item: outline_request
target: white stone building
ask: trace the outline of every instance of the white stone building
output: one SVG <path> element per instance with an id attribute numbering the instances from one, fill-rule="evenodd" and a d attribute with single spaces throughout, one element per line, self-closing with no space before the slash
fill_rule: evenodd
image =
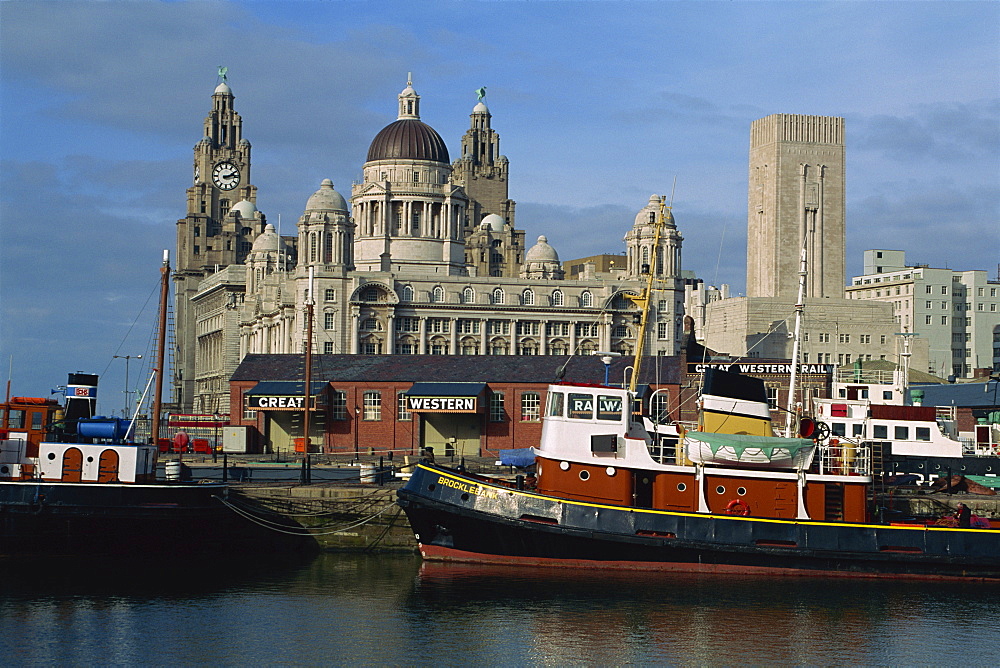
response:
<path id="1" fill-rule="evenodd" d="M 178 330 L 178 338 L 206 352 L 194 360 L 195 383 L 186 410 L 212 413 L 229 398 L 217 385 L 248 353 L 301 353 L 306 349 L 306 304 L 312 275 L 313 352 L 319 354 L 402 355 L 544 355 L 614 351 L 630 356 L 637 346 L 638 310 L 626 296 L 641 294 L 651 271 L 658 291 L 645 348 L 648 355 L 675 355 L 679 350 L 682 332 L 681 238 L 668 208 L 659 247 L 654 247 L 650 215 L 659 215 L 663 199 L 655 195 L 639 213 L 624 242 L 629 269 L 567 281 L 556 251 L 542 234 L 531 248 L 524 250 L 524 232 L 513 227 L 514 203 L 507 195 L 508 159 L 499 153 L 499 136 L 491 127 L 491 115 L 482 99 L 474 106 L 460 159 L 451 165 L 445 141 L 420 118 L 420 98 L 409 81 L 398 97 L 398 118 L 375 135 L 363 167 L 364 181 L 352 187 L 350 203 L 325 179 L 307 200 L 294 237 L 280 237 L 249 200 L 234 205 L 263 230 L 241 258 L 229 257 L 230 265 L 207 272 L 189 301 L 199 305 L 196 332 Z M 203 330 L 212 336 L 211 345 L 199 335 Z"/>
<path id="2" fill-rule="evenodd" d="M 887 303 L 891 306 L 896 323 L 903 331 L 915 334 L 915 339 L 928 349 L 927 368 L 917 367 L 940 377 L 969 378 L 984 374 L 983 370 L 1000 370 L 1000 280 L 989 280 L 986 270 L 963 271 L 907 264 L 903 250 L 872 249 L 864 251 L 864 275 L 853 277 L 846 290 L 848 299 Z"/>

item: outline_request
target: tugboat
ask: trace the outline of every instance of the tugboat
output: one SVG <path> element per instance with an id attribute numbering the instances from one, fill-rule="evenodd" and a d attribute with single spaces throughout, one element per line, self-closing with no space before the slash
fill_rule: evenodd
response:
<path id="1" fill-rule="evenodd" d="M 706 375 L 697 427 L 678 430 L 676 439 L 650 430 L 632 410 L 640 360 L 638 354 L 630 388 L 562 382 L 548 386 L 541 439 L 536 449 L 533 475 L 507 480 L 484 477 L 426 462 L 419 464 L 398 496 L 426 560 L 670 571 L 845 575 L 1000 580 L 1000 524 L 991 521 L 990 528 L 932 526 L 933 522 L 880 523 L 875 519 L 871 449 L 865 443 L 837 447 L 800 437 L 793 404 L 785 436 L 775 436 L 762 380 L 712 369 Z M 799 306 L 806 272 L 803 253 Z M 642 298 L 648 303 L 651 281 Z"/>

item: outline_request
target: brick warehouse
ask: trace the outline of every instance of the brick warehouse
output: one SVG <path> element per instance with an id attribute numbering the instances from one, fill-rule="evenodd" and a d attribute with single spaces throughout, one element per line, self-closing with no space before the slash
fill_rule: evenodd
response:
<path id="1" fill-rule="evenodd" d="M 494 456 L 498 450 L 533 446 L 539 442 L 547 386 L 560 376 L 567 381 L 603 384 L 607 372 L 610 383 L 620 384 L 633 363 L 631 358 L 617 357 L 606 368 L 600 355 L 568 356 L 316 355 L 312 367 L 311 451 L 349 454 L 415 454 L 428 446 L 439 456 Z M 301 445 L 304 398 L 304 356 L 291 354 L 247 355 L 230 379 L 232 424 L 249 426 L 249 447 L 255 452 L 290 452 Z M 680 389 L 682 358 L 661 356 L 646 359 L 642 367 L 640 396 L 655 402 L 654 411 L 673 420 Z"/>

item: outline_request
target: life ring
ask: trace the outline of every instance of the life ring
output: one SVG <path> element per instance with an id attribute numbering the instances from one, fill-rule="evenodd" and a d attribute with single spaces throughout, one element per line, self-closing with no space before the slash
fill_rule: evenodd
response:
<path id="1" fill-rule="evenodd" d="M 750 508 L 748 504 L 741 499 L 733 499 L 728 504 L 726 508 L 726 513 L 730 515 L 748 516 L 750 513 Z"/>

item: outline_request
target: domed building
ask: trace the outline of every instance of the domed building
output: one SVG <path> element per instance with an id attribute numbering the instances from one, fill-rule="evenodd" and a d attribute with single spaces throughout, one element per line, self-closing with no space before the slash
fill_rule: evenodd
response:
<path id="1" fill-rule="evenodd" d="M 403 271 L 429 274 L 462 275 L 466 273 L 464 243 L 468 198 L 462 188 L 451 184 L 451 168 L 447 148 L 438 133 L 420 120 L 420 98 L 409 81 L 398 97 L 398 117 L 376 135 L 372 142 L 363 168 L 364 180 L 352 188 L 353 217 L 356 225 L 355 242 L 355 269 L 384 272 Z"/>
<path id="2" fill-rule="evenodd" d="M 521 273 L 521 278 L 547 280 L 545 279 L 562 280 L 565 274 L 556 251 L 548 242 L 547 237 L 543 235 L 538 237 L 537 242 L 525 255 L 524 262 Z"/>
<path id="3" fill-rule="evenodd" d="M 304 352 L 307 305 L 312 305 L 312 351 L 318 355 L 564 355 L 611 351 L 629 355 L 636 349 L 637 308 L 626 296 L 640 294 L 646 285 L 641 254 L 654 252 L 648 215 L 658 199 L 640 212 L 626 238 L 629 255 L 637 260 L 610 273 L 593 267 L 568 281 L 558 253 L 543 233 L 529 249 L 514 222 L 515 202 L 508 197 L 509 160 L 501 154 L 490 111 L 481 98 L 473 108 L 457 159 L 452 164 L 446 141 L 421 118 L 421 100 L 410 80 L 397 96 L 397 118 L 374 134 L 363 164 L 363 178 L 345 198 L 328 178 L 307 196 L 297 223 L 297 235 L 284 237 L 257 212 L 254 197 L 236 198 L 225 219 L 254 231 L 245 249 L 245 263 L 231 264 L 200 281 L 204 306 L 198 321 L 198 333 L 177 337 L 217 351 L 208 374 L 208 358 L 198 355 L 194 375 L 212 379 L 212 387 L 244 357 Z M 673 326 L 675 271 L 679 271 L 680 237 L 670 222 L 659 252 L 678 261 L 663 264 L 655 324 L 646 343 L 648 353 L 674 355 L 678 345 Z M 293 431 L 278 415 L 260 415 L 253 419 L 275 448 L 291 447 L 279 441 Z M 427 420 L 426 438 L 467 427 L 449 422 L 451 415 Z M 192 403 L 197 410 L 216 410 L 220 396 L 195 396 Z M 222 185 L 239 170 L 225 168 L 220 175 Z M 241 136 L 231 150 L 240 151 Z M 364 401 L 359 393 L 350 403 Z"/>

